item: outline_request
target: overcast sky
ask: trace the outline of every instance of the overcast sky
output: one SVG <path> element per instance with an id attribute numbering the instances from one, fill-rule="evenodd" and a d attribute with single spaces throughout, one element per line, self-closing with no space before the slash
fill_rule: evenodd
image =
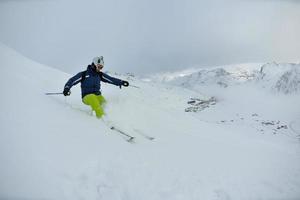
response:
<path id="1" fill-rule="evenodd" d="M 138 74 L 151 73 L 162 71 L 172 71 L 185 68 L 249 62 L 261 62 L 280 61 L 291 62 L 300 61 L 300 1 L 268 0 L 243 0 L 237 1 L 196 0 L 96 0 L 74 1 L 68 0 L 0 0 L 0 41 L 27 56 L 37 61 L 73 74 L 85 68 L 87 64 L 91 63 L 93 56 L 104 55 L 106 71 L 131 72 Z"/>

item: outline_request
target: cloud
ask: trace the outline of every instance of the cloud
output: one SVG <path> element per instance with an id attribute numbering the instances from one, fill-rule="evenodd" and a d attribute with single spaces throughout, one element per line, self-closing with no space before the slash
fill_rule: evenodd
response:
<path id="1" fill-rule="evenodd" d="M 278 60 L 288 61 L 297 57 L 299 51 L 298 38 L 300 31 L 300 16 L 298 4 L 286 3 L 282 1 L 203 1 L 189 0 L 185 1 L 173 0 L 160 1 L 132 0 L 123 1 L 119 0 L 104 1 L 88 0 L 83 2 L 63 0 L 59 1 L 45 0 L 37 1 L 33 0 L 25 1 L 13 1 L 27 3 L 5 3 L 0 6 L 0 41 L 19 50 L 24 54 L 38 61 L 64 70 L 71 73 L 85 67 L 95 55 L 104 55 L 106 66 L 112 71 L 144 73 L 185 68 L 192 66 L 209 66 L 245 62 L 260 62 Z"/>
<path id="2" fill-rule="evenodd" d="M 285 2 L 283 3 L 287 2 L 300 3 L 300 1 L 298 0 L 255 0 L 258 1 L 263 1 L 276 2 Z"/>
<path id="3" fill-rule="evenodd" d="M 39 2 L 54 1 L 59 1 L 57 0 L 0 0 L 0 4 L 2 2 Z"/>

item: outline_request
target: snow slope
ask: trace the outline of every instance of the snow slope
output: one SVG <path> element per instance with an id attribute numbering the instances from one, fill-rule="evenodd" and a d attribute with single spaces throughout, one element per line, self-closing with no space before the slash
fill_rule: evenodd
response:
<path id="1" fill-rule="evenodd" d="M 216 200 L 241 199 L 300 199 L 300 146 L 297 138 L 300 128 L 299 96 L 274 96 L 249 86 L 240 85 L 220 90 L 210 90 L 209 85 L 202 93 L 162 83 L 148 82 L 132 76 L 118 76 L 141 88 L 128 87 L 120 89 L 111 85 L 103 85 L 103 93 L 107 100 L 105 121 L 109 121 L 137 138 L 134 144 L 128 143 L 117 133 L 109 129 L 104 122 L 90 115 L 89 108 L 81 103 L 79 86 L 73 88 L 71 97 L 57 96 L 45 96 L 44 92 L 60 92 L 70 75 L 34 62 L 22 56 L 5 46 L 0 44 L 1 99 L 0 130 L 0 199 L 112 199 L 116 200 L 179 199 L 212 199 Z M 185 112 L 190 98 L 209 99 L 213 95 L 217 100 L 216 105 L 211 105 L 200 112 Z M 148 141 L 141 133 L 156 137 Z M 277 129 L 279 125 L 289 127 Z"/>

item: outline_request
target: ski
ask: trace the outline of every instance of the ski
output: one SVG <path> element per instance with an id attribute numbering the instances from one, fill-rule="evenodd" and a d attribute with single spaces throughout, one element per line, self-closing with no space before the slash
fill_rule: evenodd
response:
<path id="1" fill-rule="evenodd" d="M 134 131 L 146 139 L 150 140 L 154 140 L 155 138 L 144 133 L 137 129 L 134 129 Z"/>
<path id="2" fill-rule="evenodd" d="M 135 137 L 132 136 L 119 129 L 114 126 L 110 126 L 110 129 L 115 131 L 120 134 L 126 137 L 127 137 L 126 141 L 131 143 L 134 142 Z"/>

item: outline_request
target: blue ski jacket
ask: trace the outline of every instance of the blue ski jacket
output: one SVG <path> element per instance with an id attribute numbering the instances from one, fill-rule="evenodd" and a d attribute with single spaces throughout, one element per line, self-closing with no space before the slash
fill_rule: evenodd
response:
<path id="1" fill-rule="evenodd" d="M 81 82 L 81 92 L 82 98 L 88 94 L 92 94 L 101 95 L 101 90 L 100 92 L 101 86 L 101 81 L 109 83 L 117 86 L 121 86 L 123 81 L 120 79 L 115 78 L 108 75 L 102 72 L 97 72 L 95 68 L 95 65 L 91 64 L 92 65 L 88 65 L 87 70 L 85 71 L 80 72 L 68 80 L 64 87 L 65 88 L 71 89 L 71 87 Z"/>

